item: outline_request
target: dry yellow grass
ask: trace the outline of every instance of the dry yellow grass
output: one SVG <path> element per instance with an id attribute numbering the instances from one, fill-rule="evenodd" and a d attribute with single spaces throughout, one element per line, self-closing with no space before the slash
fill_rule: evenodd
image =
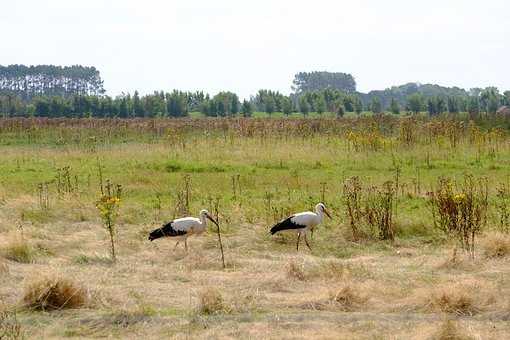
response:
<path id="1" fill-rule="evenodd" d="M 200 300 L 198 309 L 201 314 L 205 314 L 209 315 L 211 314 L 226 313 L 230 312 L 230 310 L 226 305 L 222 295 L 217 289 L 213 288 L 208 288 L 198 294 Z"/>
<path id="2" fill-rule="evenodd" d="M 368 296 L 361 294 L 356 288 L 351 285 L 343 287 L 335 292 L 331 292 L 329 297 L 329 301 L 336 307 L 343 311 L 353 311 L 358 309 L 368 302 Z"/>
<path id="3" fill-rule="evenodd" d="M 5 258 L 9 260 L 21 263 L 29 263 L 34 262 L 37 256 L 37 252 L 31 244 L 25 240 L 18 237 L 13 237 L 4 247 L 0 253 Z"/>
<path id="4" fill-rule="evenodd" d="M 448 319 L 441 325 L 438 331 L 431 339 L 438 340 L 471 340 L 475 338 L 469 336 L 459 327 L 458 323 L 452 320 Z"/>
<path id="5" fill-rule="evenodd" d="M 58 277 L 48 278 L 40 279 L 31 283 L 26 288 L 22 300 L 22 306 L 29 309 L 46 311 L 77 308 L 82 307 L 87 303 L 88 296 L 86 291 L 79 285 L 71 280 Z"/>
<path id="6" fill-rule="evenodd" d="M 497 233 L 490 233 L 483 241 L 483 247 L 484 255 L 489 258 L 502 258 L 510 255 L 510 236 L 505 234 Z"/>
<path id="7" fill-rule="evenodd" d="M 447 284 L 432 291 L 430 295 L 427 299 L 427 304 L 432 310 L 455 314 L 472 316 L 483 311 L 486 302 L 491 302 L 487 295 L 491 293 L 483 290 L 480 284 L 473 285 L 451 284 Z"/>
<path id="8" fill-rule="evenodd" d="M 235 266 L 222 270 L 217 248 L 207 246 L 216 238 L 212 232 L 192 239 L 189 254 L 182 249 L 173 250 L 174 243 L 166 240 L 152 244 L 132 233 L 119 234 L 119 262 L 114 265 L 107 261 L 75 259 L 92 259 L 104 253 L 106 240 L 100 228 L 78 222 L 66 227 L 59 225 L 50 228 L 81 231 L 71 236 L 46 230 L 53 238 L 56 255 L 35 263 L 9 262 L 9 272 L 0 277 L 0 297 L 8 304 L 14 305 L 24 298 L 23 277 L 33 276 L 33 272 L 51 273 L 58 269 L 93 292 L 91 308 L 71 310 L 57 319 L 52 318 L 44 329 L 31 329 L 29 320 L 40 317 L 27 310 L 18 317 L 29 337 L 61 337 L 69 335 L 85 337 L 104 336 L 131 338 L 136 334 L 153 340 L 163 336 L 179 338 L 191 337 L 228 338 L 248 337 L 271 338 L 367 338 L 374 337 L 406 339 L 418 329 L 424 328 L 423 334 L 435 335 L 442 322 L 442 313 L 461 314 L 465 318 L 463 323 L 487 338 L 510 330 L 504 318 L 508 305 L 501 302 L 487 302 L 491 295 L 509 293 L 508 280 L 504 275 L 498 280 L 493 280 L 491 274 L 508 271 L 508 263 L 504 261 L 487 262 L 480 270 L 437 270 L 437 263 L 446 255 L 442 249 L 415 249 L 412 256 L 397 256 L 394 250 L 380 253 L 372 250 L 346 259 L 329 258 L 323 259 L 310 254 L 258 248 L 251 234 L 234 233 L 225 238 L 227 260 L 236 262 Z M 483 324 L 490 316 L 496 326 L 496 332 Z M 464 283 L 457 286 L 448 283 L 460 277 Z M 424 292 L 419 299 L 414 293 L 419 291 Z"/>

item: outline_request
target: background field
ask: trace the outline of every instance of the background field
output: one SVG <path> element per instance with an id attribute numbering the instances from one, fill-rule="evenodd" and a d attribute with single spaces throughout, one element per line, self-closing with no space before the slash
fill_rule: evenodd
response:
<path id="1" fill-rule="evenodd" d="M 11 313 L 3 324 L 19 324 L 25 335 L 31 338 L 89 337 L 146 338 L 174 337 L 181 338 L 303 338 L 430 339 L 456 333 L 478 339 L 502 339 L 510 334 L 510 240 L 507 223 L 501 223 L 501 210 L 510 196 L 510 145 L 504 116 L 472 121 L 447 117 L 440 118 L 369 116 L 361 118 L 113 120 L 85 119 L 5 119 L 0 124 L 0 304 Z M 434 227 L 428 193 L 434 190 L 441 175 L 460 183 L 467 172 L 488 183 L 489 207 L 487 222 L 477 240 L 475 260 L 460 252 L 452 258 L 454 243 Z M 394 207 L 395 241 L 380 240 L 368 231 L 364 238 L 353 240 L 343 194 L 344 180 L 357 175 L 366 189 L 391 180 L 397 192 Z M 149 243 L 147 233 L 164 222 L 188 212 L 195 216 L 204 207 L 217 214 L 222 228 L 227 268 L 222 270 L 215 230 L 189 240 L 189 254 L 168 239 Z M 85 290 L 86 304 L 80 308 L 37 312 L 24 306 L 24 294 L 43 277 L 73 280 Z M 305 247 L 295 252 L 295 235 L 268 235 L 269 225 L 290 213 L 310 209 L 322 199 L 335 215 L 315 232 L 311 252 Z M 95 205 L 100 196 L 100 176 L 123 186 L 117 226 L 118 262 L 109 261 L 108 238 Z"/>

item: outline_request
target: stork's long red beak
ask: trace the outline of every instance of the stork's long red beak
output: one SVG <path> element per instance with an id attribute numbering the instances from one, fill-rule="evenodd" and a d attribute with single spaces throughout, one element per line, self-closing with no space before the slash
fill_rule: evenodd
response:
<path id="1" fill-rule="evenodd" d="M 332 218 L 329 212 L 325 209 L 324 208 L 324 212 L 331 220 Z"/>

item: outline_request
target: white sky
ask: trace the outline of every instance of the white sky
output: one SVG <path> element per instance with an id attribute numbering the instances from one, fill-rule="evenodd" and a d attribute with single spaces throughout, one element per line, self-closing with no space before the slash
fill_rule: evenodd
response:
<path id="1" fill-rule="evenodd" d="M 326 70 L 353 73 L 360 91 L 378 89 L 413 81 L 436 83 L 448 86 L 473 87 L 497 86 L 502 90 L 510 89 L 510 0 L 339 0 L 335 1 L 245 0 L 3 0 L 0 9 L 0 64 L 53 64 L 64 65 L 79 64 L 96 66 L 101 72 L 108 94 L 113 95 L 138 89 L 142 93 L 171 89 L 193 90 L 202 89 L 213 94 L 221 90 L 233 90 L 245 98 L 262 87 L 289 93 L 294 74 L 300 71 Z"/>

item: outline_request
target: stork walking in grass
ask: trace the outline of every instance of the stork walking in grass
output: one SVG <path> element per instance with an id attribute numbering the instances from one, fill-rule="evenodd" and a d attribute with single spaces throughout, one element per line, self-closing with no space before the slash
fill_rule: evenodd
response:
<path id="1" fill-rule="evenodd" d="M 303 235 L 307 246 L 311 251 L 311 248 L 308 242 L 307 237 L 308 231 L 313 233 L 313 229 L 323 221 L 324 214 L 331 218 L 331 216 L 323 203 L 318 203 L 315 207 L 315 212 L 308 211 L 295 214 L 281 221 L 275 225 L 270 229 L 270 233 L 273 235 L 278 232 L 286 230 L 290 230 L 295 231 L 298 235 L 296 249 L 297 251 L 299 248 L 299 244 L 302 233 Z"/>
<path id="2" fill-rule="evenodd" d="M 200 211 L 199 218 L 191 217 L 185 217 L 176 219 L 165 224 L 160 228 L 153 230 L 149 235 L 148 239 L 152 241 L 159 238 L 168 237 L 177 240 L 174 250 L 182 240 L 184 241 L 186 252 L 187 250 L 187 238 L 192 235 L 197 235 L 203 233 L 206 228 L 208 219 L 218 226 L 218 223 L 212 218 L 207 210 L 204 209 Z"/>

